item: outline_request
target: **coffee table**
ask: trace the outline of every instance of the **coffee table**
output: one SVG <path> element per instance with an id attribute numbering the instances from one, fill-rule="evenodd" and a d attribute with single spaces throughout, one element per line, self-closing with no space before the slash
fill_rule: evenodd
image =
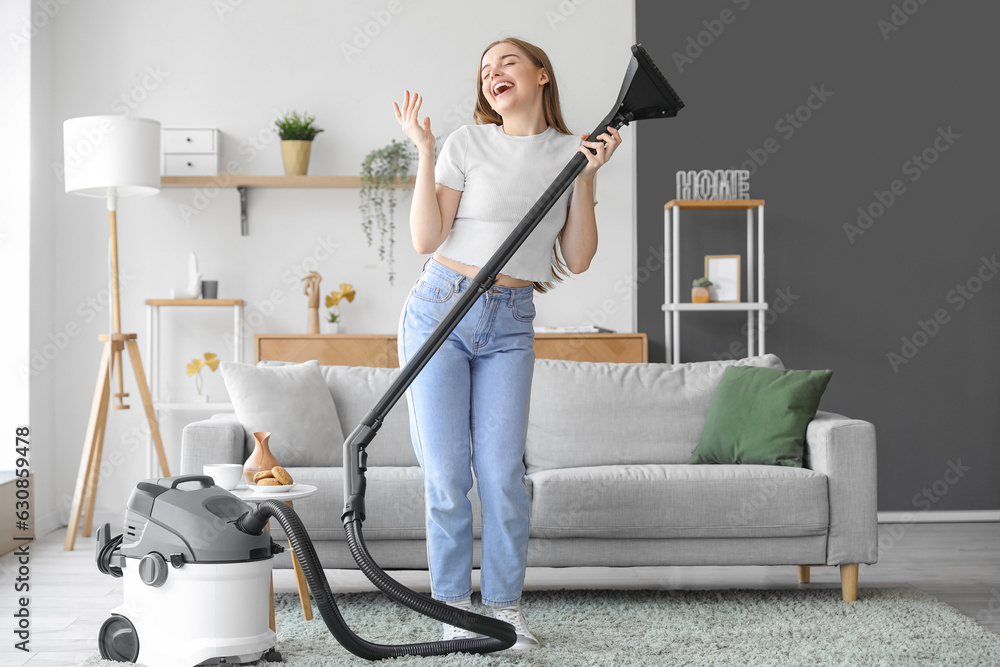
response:
<path id="1" fill-rule="evenodd" d="M 294 487 L 286 492 L 276 493 L 260 493 L 243 481 L 231 492 L 243 501 L 257 505 L 268 500 L 276 500 L 284 502 L 293 508 L 293 501 L 306 498 L 313 495 L 317 492 L 317 487 L 309 484 L 295 483 Z M 311 620 L 313 616 L 307 582 L 290 542 L 289 543 L 289 551 L 292 556 L 292 561 L 295 574 L 298 592 L 305 620 Z M 273 573 L 271 579 L 270 628 L 275 630 L 274 600 L 273 593 Z"/>

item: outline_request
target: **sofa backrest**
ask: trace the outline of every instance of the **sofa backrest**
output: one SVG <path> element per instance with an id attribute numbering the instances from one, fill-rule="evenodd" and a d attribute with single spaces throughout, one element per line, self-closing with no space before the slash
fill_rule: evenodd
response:
<path id="1" fill-rule="evenodd" d="M 770 354 L 738 360 L 696 362 L 674 365 L 657 363 L 641 364 L 536 360 L 532 385 L 525 460 L 529 473 L 540 470 L 603 465 L 656 463 L 661 464 L 687 463 L 698 441 L 712 397 L 726 367 L 733 365 L 784 368 L 777 356 Z"/>
<path id="2" fill-rule="evenodd" d="M 549 469 L 618 464 L 686 463 L 697 444 L 712 397 L 726 367 L 732 365 L 784 368 L 777 356 L 771 354 L 736 360 L 696 362 L 675 365 L 656 363 L 605 363 L 539 359 L 535 360 L 525 458 L 528 472 Z M 344 436 L 349 436 L 399 376 L 400 368 L 319 366 L 333 398 Z M 368 450 L 370 466 L 418 466 L 411 439 L 407 397 L 403 395 L 391 410 Z M 261 365 L 278 365 L 292 362 L 264 361 Z M 341 465 L 342 452 L 337 452 L 337 465 Z"/>

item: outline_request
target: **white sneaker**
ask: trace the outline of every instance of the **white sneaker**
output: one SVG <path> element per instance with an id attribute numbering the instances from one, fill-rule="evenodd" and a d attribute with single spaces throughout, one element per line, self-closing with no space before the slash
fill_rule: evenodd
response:
<path id="1" fill-rule="evenodd" d="M 482 636 L 469 630 L 448 624 L 443 623 L 443 641 L 466 639 L 473 639 Z M 466 611 L 471 611 L 471 599 L 467 598 L 466 599 L 446 603 L 451 606 Z"/>
<path id="2" fill-rule="evenodd" d="M 538 646 L 539 642 L 533 635 L 529 629 L 519 607 L 491 607 L 494 618 L 508 623 L 514 626 L 517 634 L 517 642 L 510 648 L 515 649 L 526 649 Z"/>
<path id="3" fill-rule="evenodd" d="M 445 641 L 465 639 L 472 639 L 479 638 L 481 635 L 476 634 L 475 632 L 447 624 L 443 624 L 443 640 Z"/>

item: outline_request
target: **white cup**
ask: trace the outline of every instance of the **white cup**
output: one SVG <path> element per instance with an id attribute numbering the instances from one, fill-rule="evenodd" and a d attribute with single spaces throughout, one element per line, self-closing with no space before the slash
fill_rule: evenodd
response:
<path id="1" fill-rule="evenodd" d="M 203 474 L 212 477 L 216 485 L 226 490 L 234 490 L 243 476 L 243 464 L 235 464 L 223 463 L 221 464 L 207 464 L 203 466 Z"/>

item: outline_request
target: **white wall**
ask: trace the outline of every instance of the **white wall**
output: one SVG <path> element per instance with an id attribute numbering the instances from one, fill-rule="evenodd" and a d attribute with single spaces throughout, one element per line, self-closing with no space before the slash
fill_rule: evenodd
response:
<path id="1" fill-rule="evenodd" d="M 62 354 L 82 354 L 81 342 L 60 335 L 55 325 L 55 298 L 57 291 L 55 276 L 55 201 L 62 188 L 51 176 L 51 155 L 62 140 L 51 131 L 54 123 L 54 20 L 47 17 L 61 5 L 34 1 L 32 16 L 39 28 L 31 39 L 31 256 L 30 292 L 31 296 L 31 354 L 44 370 L 32 372 L 29 359 L 30 417 L 34 442 L 32 464 L 35 482 L 36 531 L 39 536 L 60 523 L 62 511 L 57 494 L 65 481 L 57 475 L 57 460 L 79 457 L 83 448 L 60 451 L 57 435 L 57 416 L 64 410 L 54 400 L 56 382 L 55 363 Z M 82 444 L 83 430 L 71 441 Z M 65 352 L 73 343 L 77 346 L 75 352 Z"/>
<path id="2" fill-rule="evenodd" d="M 223 131 L 222 161 L 236 160 L 243 174 L 281 174 L 279 143 L 270 132 L 275 111 L 307 110 L 325 130 L 314 143 L 310 174 L 358 175 L 365 153 L 394 139 L 406 140 L 394 118 L 391 103 L 407 88 L 421 93 L 439 141 L 458 125 L 470 123 L 479 58 L 484 46 L 500 36 L 515 35 L 542 46 L 553 60 L 567 123 L 576 134 L 589 133 L 608 112 L 620 85 L 634 37 L 634 4 L 597 0 L 585 2 L 515 0 L 499 6 L 457 1 L 248 2 L 191 0 L 151 3 L 111 0 L 100 3 L 69 3 L 55 19 L 55 95 L 50 132 L 61 138 L 61 121 L 74 116 L 122 112 L 157 119 L 165 126 L 214 126 Z M 170 288 L 184 286 L 188 252 L 196 250 L 204 277 L 220 280 L 219 296 L 247 300 L 248 333 L 305 331 L 307 303 L 298 277 L 313 267 L 323 275 L 324 293 L 351 282 L 359 295 L 342 309 L 349 333 L 395 333 L 402 302 L 425 259 L 411 248 L 405 196 L 397 212 L 396 285 L 390 286 L 376 248 L 368 248 L 360 224 L 357 190 L 251 190 L 249 236 L 240 237 L 238 197 L 234 189 L 208 195 L 191 190 L 166 190 L 156 197 L 120 200 L 118 217 L 123 331 L 139 333 L 142 351 L 147 337 L 143 299 L 167 296 Z M 60 177 L 48 170 L 56 191 L 54 330 L 75 324 L 81 330 L 45 372 L 54 375 L 57 442 L 62 446 L 58 475 L 63 513 L 67 516 L 101 350 L 96 335 L 107 330 L 106 281 L 107 215 L 102 201 L 64 195 Z M 624 128 L 625 145 L 598 177 L 600 249 L 589 271 L 538 297 L 538 325 L 599 323 L 622 332 L 634 331 L 634 305 L 612 287 L 633 275 L 634 149 L 632 128 Z M 161 320 L 163 389 L 178 398 L 195 390 L 184 364 L 208 350 L 230 359 L 231 312 L 186 309 L 165 312 Z M 104 469 L 97 509 L 117 514 L 145 469 L 145 452 L 139 444 L 145 421 L 129 365 L 125 384 L 132 410 L 111 412 L 105 440 Z M 181 427 L 199 415 L 179 414 L 160 422 L 173 473 L 178 470 Z M 227 400 L 220 373 L 205 376 L 205 389 L 213 400 Z M 61 161 L 61 140 L 53 148 L 50 162 Z M 186 205 L 200 210 L 185 220 Z M 375 36 L 362 40 L 366 26 Z"/>
<path id="3" fill-rule="evenodd" d="M 0 330 L 0 349 L 4 350 L 0 369 L 0 427 L 4 444 L 0 449 L 0 470 L 13 470 L 15 466 L 13 435 L 16 427 L 27 425 L 29 420 L 29 400 L 26 382 L 18 375 L 18 367 L 27 365 L 29 353 L 29 293 L 27 277 L 30 270 L 29 254 L 30 216 L 29 175 L 24 166 L 28 160 L 30 149 L 28 132 L 30 113 L 30 50 L 27 40 L 6 40 L 0 60 L 0 126 L 9 130 L 0 134 L 0 154 L 9 158 L 0 161 L 0 263 L 0 282 L 3 286 L 4 323 Z M 0 35 L 16 35 L 30 15 L 30 0 L 17 0 L 0 4 Z"/>

